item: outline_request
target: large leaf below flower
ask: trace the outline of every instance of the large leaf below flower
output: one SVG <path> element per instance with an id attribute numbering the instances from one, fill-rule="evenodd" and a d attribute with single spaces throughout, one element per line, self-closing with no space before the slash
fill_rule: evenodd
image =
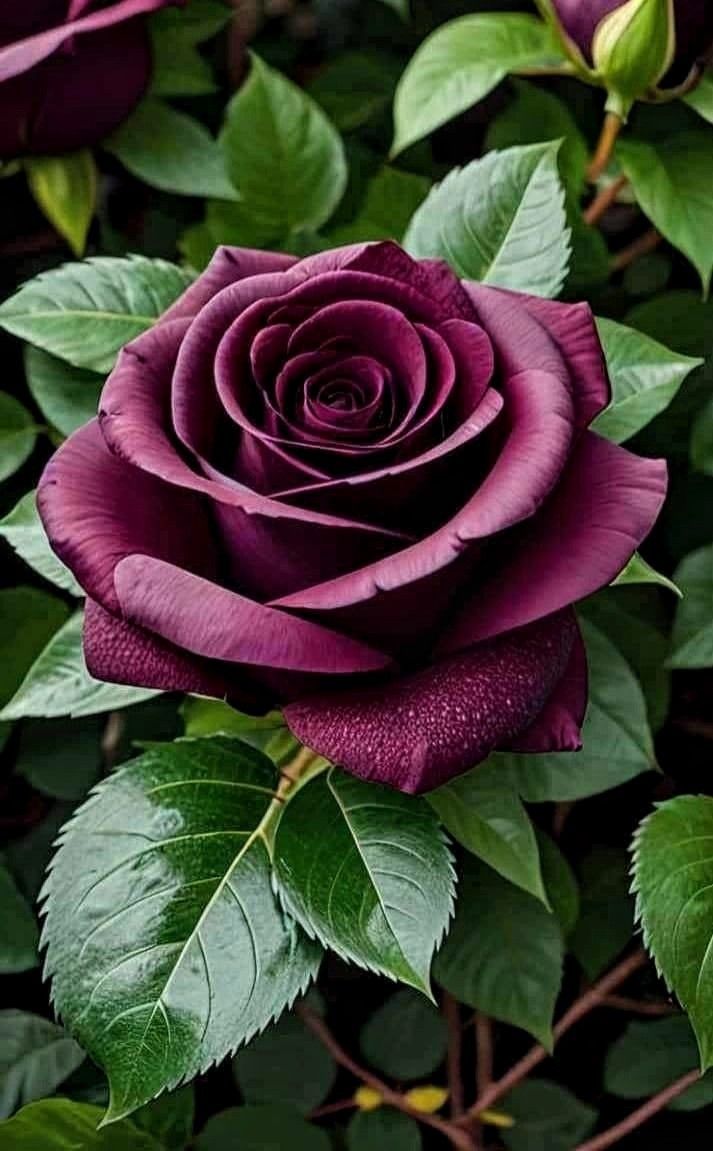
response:
<path id="1" fill-rule="evenodd" d="M 157 746 L 103 783 L 65 829 L 45 888 L 47 963 L 58 1011 L 84 1048 L 107 1071 L 111 1092 L 109 1118 L 116 1119 L 131 1112 L 158 1092 L 206 1069 L 267 1025 L 304 989 L 316 972 L 321 952 L 280 909 L 270 880 L 269 829 L 276 810 L 276 768 L 261 753 L 227 736 Z"/>
<path id="2" fill-rule="evenodd" d="M 278 825 L 275 847 L 276 871 L 285 905 L 311 935 L 346 959 L 429 993 L 429 970 L 433 953 L 443 937 L 452 911 L 454 878 L 449 851 L 434 814 L 424 801 L 349 776 L 334 768 L 307 784 L 288 805 Z"/>

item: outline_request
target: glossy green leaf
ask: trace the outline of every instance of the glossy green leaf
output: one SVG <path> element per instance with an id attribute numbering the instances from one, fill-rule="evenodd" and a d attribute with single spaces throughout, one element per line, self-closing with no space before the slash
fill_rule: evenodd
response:
<path id="1" fill-rule="evenodd" d="M 4 864 L 0 862 L 0 921 L 4 927 L 0 939 L 0 974 L 12 974 L 25 971 L 37 966 L 39 962 L 38 950 L 39 934 L 35 916 L 30 905 L 18 889 L 12 876 Z"/>
<path id="2" fill-rule="evenodd" d="M 702 1070 L 713 1066 L 713 895 L 713 799 L 705 796 L 680 796 L 659 805 L 639 826 L 633 844 L 633 885 L 637 898 L 637 915 L 642 925 L 645 945 L 653 956 L 658 969 L 685 1009 L 696 1033 Z"/>
<path id="3" fill-rule="evenodd" d="M 536 833 L 543 881 L 551 909 L 558 920 L 565 938 L 569 937 L 577 924 L 580 912 L 580 894 L 578 881 L 568 861 L 554 840 L 539 827 Z"/>
<path id="4" fill-rule="evenodd" d="M 620 954 L 631 939 L 634 928 L 634 902 L 631 896 L 627 853 L 617 848 L 603 846 L 594 848 L 580 863 L 580 912 L 574 932 L 570 939 L 570 948 L 590 980 L 596 979 Z"/>
<path id="5" fill-rule="evenodd" d="M 276 1018 L 315 975 L 321 953 L 280 910 L 272 885 L 268 832 L 279 805 L 274 797 L 276 770 L 266 757 L 237 740 L 219 737 L 156 746 L 102 783 L 65 829 L 44 892 L 46 911 L 44 938 L 56 1005 L 69 1029 L 108 1075 L 111 1093 L 108 1117 L 115 1120 L 220 1060 Z"/>
<path id="6" fill-rule="evenodd" d="M 283 1104 L 292 1107 L 301 1114 L 306 1115 L 323 1103 L 334 1085 L 337 1073 L 336 1063 L 320 1041 L 296 1015 L 289 1014 L 255 1038 L 233 1058 L 233 1070 L 244 1101 L 249 1104 Z"/>
<path id="7" fill-rule="evenodd" d="M 0 522 L 0 535 L 27 564 L 38 574 L 62 590 L 76 596 L 83 595 L 82 589 L 70 571 L 55 555 L 51 549 L 37 511 L 35 493 L 31 491 L 21 498 L 18 504 Z"/>
<path id="8" fill-rule="evenodd" d="M 625 442 L 638 432 L 667 407 L 691 372 L 702 364 L 703 360 L 674 353 L 650 337 L 625 326 L 606 319 L 597 319 L 597 326 L 604 349 L 612 385 L 612 403 L 595 421 L 593 427 L 598 433 L 617 443 Z"/>
<path id="9" fill-rule="evenodd" d="M 452 837 L 510 881 L 546 903 L 547 899 L 542 880 L 538 848 L 533 826 L 518 794 L 518 777 L 511 761 L 503 764 L 486 763 L 459 777 L 428 795 L 429 802 Z"/>
<path id="10" fill-rule="evenodd" d="M 174 1091 L 163 1094 L 145 1105 L 132 1115 L 132 1123 L 141 1130 L 147 1132 L 160 1142 L 162 1147 L 168 1151 L 182 1151 L 189 1143 L 193 1131 L 195 1115 L 195 1093 L 192 1085 L 186 1085 Z"/>
<path id="11" fill-rule="evenodd" d="M 132 1123 L 124 1121 L 111 1127 L 99 1128 L 103 1112 L 97 1107 L 64 1099 L 45 1099 L 28 1105 L 12 1118 L 0 1124 L 0 1145 L 4 1151 L 53 1151 L 139 1151 L 165 1151 L 151 1135 L 139 1131 Z"/>
<path id="12" fill-rule="evenodd" d="M 370 122 L 390 108 L 400 69 L 399 59 L 382 53 L 354 51 L 340 53 L 331 60 L 327 60 L 309 84 L 307 90 L 325 112 L 340 132 L 350 132 Z"/>
<path id="13" fill-rule="evenodd" d="M 692 428 L 690 449 L 691 463 L 694 469 L 708 476 L 713 476 L 713 398 L 711 398 L 697 415 Z"/>
<path id="14" fill-rule="evenodd" d="M 698 550 L 685 557 L 674 574 L 675 581 L 683 593 L 683 598 L 677 606 L 672 637 L 672 653 L 668 661 L 671 668 L 705 668 L 713 666 L 713 545 Z"/>
<path id="15" fill-rule="evenodd" d="M 124 708 L 151 698 L 158 693 L 153 690 L 106 683 L 94 679 L 87 670 L 82 649 L 83 612 L 74 613 L 52 638 L 33 664 L 15 694 L 0 713 L 2 719 L 77 717 L 92 715 Z"/>
<path id="16" fill-rule="evenodd" d="M 696 1069 L 699 1061 L 697 1044 L 689 1022 L 683 1014 L 649 1022 L 631 1021 L 624 1032 L 608 1051 L 604 1071 L 604 1087 L 607 1092 L 626 1099 L 642 1099 L 654 1096 L 682 1076 Z M 713 1073 L 709 1073 L 668 1105 L 672 1110 L 691 1111 L 713 1103 Z"/>
<path id="17" fill-rule="evenodd" d="M 420 1151 L 423 1145 L 420 1128 L 416 1120 L 407 1115 L 386 1107 L 382 1107 L 377 1110 L 369 1112 L 357 1112 L 349 1123 L 346 1134 L 348 1151 L 397 1151 Z"/>
<path id="18" fill-rule="evenodd" d="M 79 152 L 60 156 L 28 157 L 24 162 L 31 191 L 43 213 L 69 245 L 75 256 L 81 258 L 85 250 L 88 231 L 96 208 L 97 192 L 97 171 L 91 150 L 86 149 Z"/>
<path id="19" fill-rule="evenodd" d="M 188 696 L 182 705 L 181 712 L 185 726 L 185 735 L 195 737 L 220 733 L 239 736 L 246 743 L 261 750 L 275 762 L 281 762 L 299 751 L 299 744 L 285 724 L 284 718 L 280 712 L 274 711 L 262 716 L 253 716 L 240 712 L 221 701 Z"/>
<path id="20" fill-rule="evenodd" d="M 706 193 L 713 180 L 713 155 L 709 130 L 702 127 L 675 133 L 654 143 L 628 137 L 619 144 L 617 152 L 624 173 L 629 179 L 641 209 L 667 240 L 687 257 L 699 272 L 705 294 L 708 294 L 713 266 L 713 199 Z"/>
<path id="21" fill-rule="evenodd" d="M 562 54 L 547 24 L 530 15 L 486 13 L 469 15 L 442 25 L 423 42 L 407 66 L 397 89 L 394 108 L 395 130 L 393 153 L 400 152 L 484 98 L 508 73 L 559 67 L 563 62 Z"/>
<path id="22" fill-rule="evenodd" d="M 0 392 L 0 482 L 10 477 L 23 465 L 33 451 L 37 437 L 37 428 L 31 415 L 21 403 L 12 396 L 4 392 Z"/>
<path id="23" fill-rule="evenodd" d="M 431 185 L 429 180 L 424 177 L 401 171 L 385 165 L 368 184 L 365 198 L 354 220 L 331 231 L 329 235 L 330 242 L 337 246 L 342 244 L 391 239 L 400 242 L 403 238 L 412 217 L 427 195 Z"/>
<path id="24" fill-rule="evenodd" d="M 75 367 L 31 345 L 25 347 L 25 368 L 28 386 L 33 398 L 48 422 L 64 436 L 68 436 L 96 415 L 99 404 L 99 398 L 104 382 L 104 376 Z"/>
<path id="25" fill-rule="evenodd" d="M 613 582 L 612 586 L 620 586 L 648 584 L 663 587 L 674 594 L 678 599 L 682 598 L 682 593 L 675 583 L 663 574 L 657 571 L 637 552 L 632 557 L 628 564 Z"/>
<path id="26" fill-rule="evenodd" d="M 319 1128 L 309 1124 L 294 1110 L 286 1107 L 272 1105 L 268 1106 L 248 1106 L 231 1108 L 211 1117 L 195 1141 L 195 1151 L 230 1151 L 234 1148 L 243 1151 L 330 1151 L 331 1145 L 327 1134 Z"/>
<path id="27" fill-rule="evenodd" d="M 0 649 L 4 653 L 0 663 L 0 706 L 6 704 L 16 691 L 35 660 L 67 618 L 68 609 L 62 601 L 43 591 L 28 587 L 21 586 L 0 589 Z"/>
<path id="28" fill-rule="evenodd" d="M 38 1015 L 13 1009 L 0 1011 L 0 1118 L 7 1118 L 25 1104 L 50 1095 L 81 1065 L 85 1058 L 84 1052 L 62 1028 Z"/>
<path id="29" fill-rule="evenodd" d="M 231 19 L 234 10 L 221 0 L 192 0 L 188 6 L 179 8 L 172 6 L 162 9 L 152 15 L 148 22 L 151 35 L 153 52 L 153 71 L 150 89 L 151 96 L 190 96 L 201 95 L 215 91 L 216 86 L 209 63 L 197 50 L 198 45 L 216 35 Z"/>
<path id="30" fill-rule="evenodd" d="M 441 1012 L 420 994 L 408 988 L 402 988 L 390 995 L 384 1004 L 369 1017 L 360 1032 L 359 1041 L 362 1054 L 369 1065 L 389 1077 L 402 1082 L 424 1079 L 433 1074 L 445 1058 L 448 1041 L 446 1026 Z"/>
<path id="31" fill-rule="evenodd" d="M 708 123 L 713 124 L 713 74 L 709 70 L 700 80 L 697 86 L 685 96 L 685 102 L 697 112 Z"/>
<path id="32" fill-rule="evenodd" d="M 535 1079 L 518 1084 L 497 1107 L 514 1120 L 514 1126 L 502 1128 L 500 1135 L 509 1151 L 572 1151 L 591 1131 L 597 1119 L 597 1112 L 557 1083 L 542 1079 Z"/>
<path id="33" fill-rule="evenodd" d="M 132 256 L 127 258 L 97 257 L 81 263 L 68 264 L 44 273 L 29 281 L 0 306 L 0 328 L 17 336 L 78 367 L 105 373 L 112 369 L 119 349 L 153 325 L 158 318 L 190 284 L 192 276 L 177 266 L 162 260 Z"/>
<path id="34" fill-rule="evenodd" d="M 584 188 L 589 152 L 587 142 L 567 104 L 545 88 L 522 80 L 514 80 L 515 99 L 489 123 L 486 139 L 487 150 L 502 150 L 518 145 L 538 144 L 545 140 L 562 140 L 558 155 L 558 166 L 565 189 L 573 197 L 579 197 Z"/>
<path id="35" fill-rule="evenodd" d="M 559 178 L 557 163 L 558 142 L 511 148 L 503 152 L 492 152 L 461 169 L 456 168 L 433 190 L 413 217 L 403 244 L 415 258 L 444 258 L 460 277 L 545 297 L 557 296 L 567 276 L 570 251 L 570 235 L 564 207 L 564 191 Z"/>
<path id="36" fill-rule="evenodd" d="M 157 99 L 142 100 L 129 118 L 103 144 L 131 173 L 152 187 L 179 195 L 236 200 L 238 196 L 227 175 L 224 155 L 217 142 L 200 122 Z"/>
<path id="37" fill-rule="evenodd" d="M 629 665 L 610 641 L 585 619 L 582 624 L 589 659 L 589 704 L 582 733 L 583 748 L 580 752 L 509 756 L 499 753 L 490 758 L 494 764 L 512 764 L 517 773 L 519 793 L 527 802 L 572 801 L 600 793 L 656 768 L 653 740 L 642 690 Z"/>
<path id="38" fill-rule="evenodd" d="M 241 203 L 229 209 L 237 222 L 244 221 L 247 237 L 264 238 L 264 242 L 283 240 L 299 229 L 318 229 L 330 216 L 341 199 L 346 186 L 347 170 L 342 142 L 336 130 L 319 106 L 302 90 L 253 55 L 250 74 L 229 105 L 221 138 L 229 177 L 240 195 Z"/>
<path id="39" fill-rule="evenodd" d="M 552 1044 L 552 1019 L 561 981 L 564 955 L 564 943 L 560 923 L 538 900 L 503 879 L 494 871 L 471 856 L 465 856 L 460 873 L 459 894 L 454 923 L 434 965 L 434 978 L 460 1001 L 496 1019 L 524 1029 L 550 1050 Z"/>
<path id="40" fill-rule="evenodd" d="M 425 801 L 378 785 L 366 783 L 333 768 L 305 785 L 287 806 L 278 825 L 275 844 L 275 870 L 284 904 L 309 934 L 344 958 L 430 994 L 430 965 L 435 948 L 439 945 L 452 914 L 454 879 L 450 854 L 434 814 Z"/>
<path id="41" fill-rule="evenodd" d="M 24 724 L 20 731 L 14 770 L 29 782 L 34 789 L 59 800 L 79 801 L 84 798 L 89 790 L 99 779 L 102 768 L 101 744 L 103 721 L 100 717 L 91 717 L 80 720 L 57 719 Z"/>

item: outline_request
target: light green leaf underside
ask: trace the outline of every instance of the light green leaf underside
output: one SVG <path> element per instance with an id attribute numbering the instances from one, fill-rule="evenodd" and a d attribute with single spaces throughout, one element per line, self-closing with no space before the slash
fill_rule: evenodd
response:
<path id="1" fill-rule="evenodd" d="M 37 573 L 59 588 L 75 596 L 81 596 L 83 592 L 73 575 L 54 554 L 50 547 L 36 508 L 35 491 L 30 491 L 17 504 L 0 522 L 0 534 L 20 557 Z"/>
<path id="2" fill-rule="evenodd" d="M 677 606 L 672 636 L 672 653 L 668 662 L 668 667 L 684 669 L 713 667 L 713 545 L 696 550 L 685 557 L 675 572 L 675 581 L 683 593 L 683 598 Z"/>

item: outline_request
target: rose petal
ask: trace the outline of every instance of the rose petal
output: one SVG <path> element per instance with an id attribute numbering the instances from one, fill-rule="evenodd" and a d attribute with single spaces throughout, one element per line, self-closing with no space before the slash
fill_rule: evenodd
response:
<path id="1" fill-rule="evenodd" d="M 356 775 L 412 793 L 430 790 L 478 764 L 493 750 L 509 742 L 530 725 L 543 708 L 567 666 L 576 634 L 576 623 L 572 612 L 564 612 L 547 620 L 377 688 L 330 693 L 288 705 L 283 712 L 292 731 L 305 745 Z"/>
<path id="2" fill-rule="evenodd" d="M 580 750 L 582 746 L 581 729 L 586 713 L 588 698 L 588 674 L 586 650 L 578 627 L 567 668 L 542 711 L 533 724 L 512 741 L 509 750 L 525 753 L 571 752 Z"/>
<path id="3" fill-rule="evenodd" d="M 608 406 L 611 400 L 611 387 L 604 353 L 591 308 L 587 303 L 568 304 L 527 295 L 524 299 L 526 308 L 545 328 L 558 345 L 567 364 L 573 384 L 575 404 L 580 422 L 583 426 L 588 426 L 598 414 Z"/>
<path id="4" fill-rule="evenodd" d="M 162 322 L 180 318 L 193 317 L 224 288 L 232 284 L 254 276 L 283 272 L 295 264 L 295 258 L 285 254 L 251 249 L 222 246 L 217 248 L 208 266 L 198 278 L 162 317 Z"/>
<path id="5" fill-rule="evenodd" d="M 523 531 L 507 550 L 505 562 L 496 567 L 491 580 L 479 589 L 476 597 L 461 611 L 442 639 L 439 650 L 444 654 L 467 649 L 471 645 L 529 623 L 588 596 L 611 583 L 652 528 L 664 502 L 667 485 L 666 461 L 642 459 L 588 431 L 578 443 L 560 483 L 541 513 Z"/>

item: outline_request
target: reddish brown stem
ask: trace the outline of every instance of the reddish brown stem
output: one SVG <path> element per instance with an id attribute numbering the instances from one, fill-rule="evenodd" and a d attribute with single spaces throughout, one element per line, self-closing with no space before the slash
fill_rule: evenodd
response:
<path id="1" fill-rule="evenodd" d="M 701 1076 L 697 1070 L 688 1073 L 660 1092 L 620 1122 L 576 1147 L 574 1151 L 604 1151 L 637 1129 L 662 1110 L 672 1101 L 693 1085 Z"/>
<path id="2" fill-rule="evenodd" d="M 350 1110 L 354 1110 L 357 1106 L 356 1102 L 352 1098 L 345 1100 L 337 1101 L 333 1103 L 324 1105 L 310 1112 L 309 1117 L 312 1121 L 338 1113 Z"/>
<path id="3" fill-rule="evenodd" d="M 615 203 L 618 196 L 628 182 L 627 177 L 622 175 L 601 189 L 594 198 L 583 213 L 583 217 L 586 224 L 593 226 L 599 222 L 611 206 Z"/>
<path id="4" fill-rule="evenodd" d="M 623 126 L 623 122 L 620 117 L 613 113 L 609 112 L 605 116 L 599 140 L 587 172 L 587 177 L 591 183 L 595 183 L 606 169 L 612 157 L 618 137 Z"/>
<path id="5" fill-rule="evenodd" d="M 493 1028 L 491 1019 L 478 1011 L 475 1017 L 475 1028 L 477 1060 L 476 1065 L 476 1082 L 478 1097 L 482 1096 L 491 1086 L 493 1079 L 493 1065 L 494 1061 L 493 1038 Z"/>
<path id="6" fill-rule="evenodd" d="M 662 1001 L 642 1001 L 624 996 L 609 995 L 602 1002 L 602 1006 L 644 1016 L 665 1016 L 678 1013 L 678 1009 L 672 1004 Z"/>
<path id="7" fill-rule="evenodd" d="M 651 229 L 614 256 L 611 263 L 612 271 L 619 272 L 624 270 L 638 259 L 654 251 L 662 242 L 663 238 L 656 229 Z"/>
<path id="8" fill-rule="evenodd" d="M 450 1100 L 450 1110 L 452 1118 L 458 1118 L 463 1114 L 465 1107 L 462 1073 L 462 1033 L 459 1004 L 448 992 L 444 992 L 442 1003 L 442 1011 L 447 1027 L 448 1035 L 447 1072 Z"/>

